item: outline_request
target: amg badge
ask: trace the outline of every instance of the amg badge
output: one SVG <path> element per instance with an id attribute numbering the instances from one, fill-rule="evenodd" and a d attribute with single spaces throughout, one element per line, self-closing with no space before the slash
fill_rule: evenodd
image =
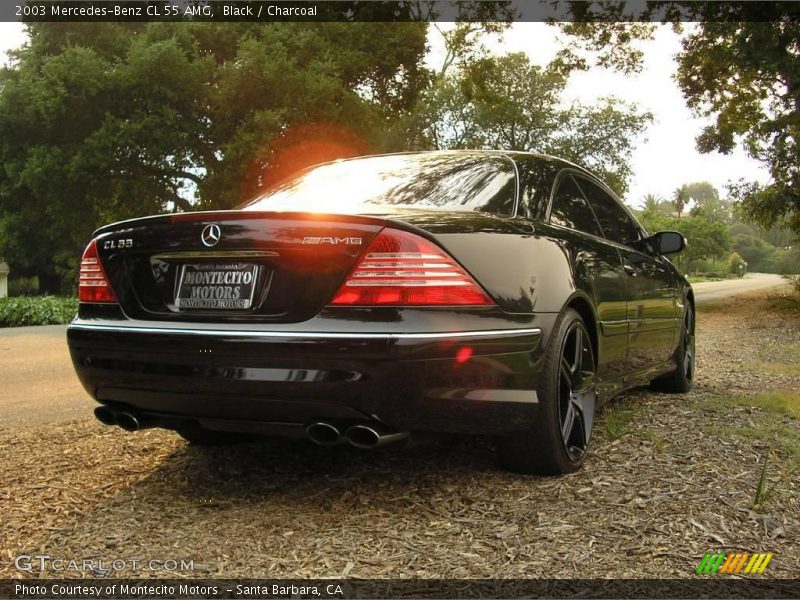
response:
<path id="1" fill-rule="evenodd" d="M 348 245 L 362 245 L 362 238 L 358 237 L 304 237 L 302 243 L 304 244 L 323 245 L 321 244 L 337 245 L 341 244 Z"/>

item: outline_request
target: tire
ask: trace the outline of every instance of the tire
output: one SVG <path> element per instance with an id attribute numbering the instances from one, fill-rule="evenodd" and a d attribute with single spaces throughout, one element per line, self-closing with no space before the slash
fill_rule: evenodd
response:
<path id="1" fill-rule="evenodd" d="M 199 446 L 223 446 L 252 441 L 258 438 L 251 434 L 244 434 L 206 429 L 195 422 L 191 421 L 190 422 L 182 423 L 176 431 L 183 438 L 192 445 Z"/>
<path id="2" fill-rule="evenodd" d="M 679 344 L 675 352 L 676 370 L 653 380 L 650 385 L 651 389 L 669 393 L 688 393 L 692 388 L 695 370 L 695 325 L 693 305 L 687 300 Z"/>
<path id="3" fill-rule="evenodd" d="M 527 430 L 512 434 L 502 439 L 500 445 L 500 459 L 507 469 L 526 474 L 557 475 L 575 472 L 584 463 L 591 438 L 597 397 L 596 386 L 596 364 L 590 335 L 580 315 L 574 309 L 567 309 L 556 323 L 546 355 L 538 390 L 539 414 Z"/>

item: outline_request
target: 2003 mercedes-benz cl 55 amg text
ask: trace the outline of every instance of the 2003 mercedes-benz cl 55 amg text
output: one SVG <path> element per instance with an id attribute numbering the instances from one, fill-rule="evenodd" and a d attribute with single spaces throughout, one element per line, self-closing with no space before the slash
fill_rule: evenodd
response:
<path id="1" fill-rule="evenodd" d="M 686 240 L 675 231 L 648 235 L 607 187 L 585 169 L 552 157 L 515 152 L 447 151 L 376 156 L 337 161 L 313 167 L 282 183 L 237 210 L 162 215 L 121 222 L 98 229 L 84 253 L 79 276 L 80 312 L 67 331 L 73 363 L 85 388 L 101 405 L 94 412 L 102 422 L 131 430 L 154 426 L 174 429 L 192 443 L 209 444 L 235 440 L 243 434 L 305 436 L 322 445 L 347 442 L 365 449 L 400 440 L 415 432 L 457 432 L 497 436 L 504 465 L 516 471 L 555 474 L 576 470 L 585 459 L 597 406 L 625 388 L 651 383 L 666 391 L 685 392 L 691 385 L 694 367 L 694 301 L 691 287 L 664 255 L 682 250 Z"/>

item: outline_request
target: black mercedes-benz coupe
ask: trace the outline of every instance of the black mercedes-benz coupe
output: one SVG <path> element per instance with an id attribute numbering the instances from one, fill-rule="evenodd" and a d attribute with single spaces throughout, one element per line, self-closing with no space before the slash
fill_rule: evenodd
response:
<path id="1" fill-rule="evenodd" d="M 66 333 L 74 366 L 86 390 L 101 404 L 94 412 L 101 422 L 131 431 L 153 426 L 173 429 L 192 443 L 217 444 L 252 434 L 306 437 L 320 445 L 346 443 L 366 449 L 402 440 L 418 431 L 496 435 L 504 465 L 519 472 L 557 474 L 576 470 L 586 458 L 597 406 L 626 388 L 651 383 L 666 391 L 685 392 L 691 387 L 694 368 L 694 302 L 692 288 L 665 256 L 682 250 L 686 240 L 677 232 L 646 233 L 608 187 L 584 169 L 552 157 L 517 152 L 445 151 L 373 156 L 337 161 L 310 168 L 235 210 L 153 216 L 109 225 L 96 231 L 82 257 L 79 279 L 80 311 Z"/>

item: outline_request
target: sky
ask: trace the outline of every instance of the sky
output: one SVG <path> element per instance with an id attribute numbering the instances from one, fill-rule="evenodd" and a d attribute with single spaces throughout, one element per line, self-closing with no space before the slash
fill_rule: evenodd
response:
<path id="1" fill-rule="evenodd" d="M 645 133 L 645 139 L 637 140 L 632 157 L 633 175 L 625 201 L 634 206 L 641 206 L 643 195 L 651 193 L 668 199 L 681 184 L 708 180 L 723 193 L 726 182 L 743 178 L 750 181 L 766 182 L 770 177 L 760 163 L 750 158 L 739 148 L 729 156 L 716 153 L 700 154 L 695 147 L 695 138 L 708 120 L 694 117 L 687 107 L 674 78 L 677 67 L 675 56 L 680 50 L 680 37 L 668 26 L 659 25 L 654 40 L 643 43 L 644 67 L 640 74 L 630 76 L 599 68 L 571 75 L 566 91 L 567 99 L 591 105 L 599 97 L 614 95 L 654 114 L 654 120 Z M 515 23 L 500 39 L 486 39 L 486 46 L 492 54 L 501 55 L 508 52 L 525 52 L 534 63 L 545 65 L 552 59 L 558 48 L 558 28 L 541 23 Z M 0 55 L 25 43 L 26 37 L 21 23 L 0 23 Z M 432 27 L 429 39 L 431 49 L 426 59 L 434 67 L 442 56 L 441 36 Z"/>
<path id="2" fill-rule="evenodd" d="M 676 55 L 680 50 L 680 38 L 669 25 L 658 25 L 654 39 L 643 43 L 644 61 L 642 72 L 636 75 L 625 75 L 601 68 L 572 74 L 566 89 L 567 101 L 573 100 L 590 105 L 603 96 L 614 96 L 636 104 L 643 110 L 651 112 L 655 117 L 642 140 L 638 140 L 632 155 L 633 174 L 625 200 L 631 206 L 641 206 L 644 195 L 650 193 L 669 199 L 681 184 L 708 180 L 724 195 L 725 183 L 743 178 L 749 181 L 768 182 L 769 175 L 759 162 L 749 157 L 740 148 L 728 156 L 717 153 L 701 154 L 695 149 L 695 138 L 710 119 L 696 118 L 687 107 L 674 77 L 677 69 Z M 485 45 L 492 54 L 500 55 L 511 52 L 525 52 L 533 62 L 543 66 L 550 62 L 559 48 L 559 28 L 542 23 L 515 23 L 503 34 L 501 42 L 485 40 Z M 431 65 L 436 65 L 442 55 L 441 36 L 432 29 L 429 39 L 431 50 L 427 59 Z"/>

